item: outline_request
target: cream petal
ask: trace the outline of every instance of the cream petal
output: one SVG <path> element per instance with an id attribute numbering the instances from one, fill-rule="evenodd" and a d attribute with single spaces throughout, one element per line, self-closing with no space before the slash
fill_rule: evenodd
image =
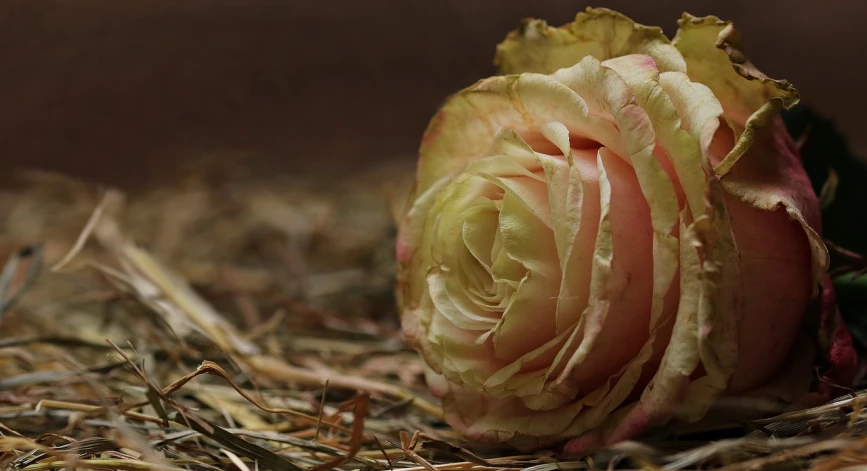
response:
<path id="1" fill-rule="evenodd" d="M 701 155 L 715 165 L 723 159 L 725 155 L 714 155 L 711 151 L 711 145 L 718 129 L 723 112 L 722 106 L 709 88 L 701 83 L 694 82 L 685 74 L 677 72 L 664 72 L 659 75 L 659 83 L 671 101 L 680 120 L 680 126 L 699 144 Z"/>
<path id="2" fill-rule="evenodd" d="M 532 180 L 515 178 L 506 180 L 493 179 L 489 180 L 502 185 L 505 190 L 499 215 L 499 229 L 502 239 L 502 249 L 513 259 L 517 261 L 527 270 L 539 273 L 544 273 L 552 277 L 557 276 L 558 267 L 552 265 L 557 259 L 556 248 L 550 226 L 550 212 L 548 205 L 545 185 Z"/>
<path id="3" fill-rule="evenodd" d="M 582 193 L 581 176 L 578 169 L 575 165 L 570 145 L 568 129 L 560 123 L 546 123 L 542 131 L 545 136 L 560 149 L 566 160 L 541 154 L 535 155 L 544 170 L 554 235 L 561 271 L 565 271 L 567 262 L 570 257 L 581 223 Z"/>
<path id="4" fill-rule="evenodd" d="M 554 316 L 550 315 L 555 308 L 559 283 L 559 272 L 553 263 L 556 259 L 556 251 L 551 230 L 532 215 L 526 205 L 508 192 L 503 199 L 503 206 L 500 216 L 500 230 L 503 242 L 503 250 L 512 258 L 520 262 L 528 271 L 513 295 L 507 308 L 494 332 L 493 341 L 497 357 L 506 360 L 513 360 L 540 346 L 555 335 Z"/>
<path id="5" fill-rule="evenodd" d="M 443 189 L 440 200 L 431 207 L 422 238 L 422 247 L 429 247 L 429 253 L 431 262 L 436 265 L 448 264 L 448 260 L 456 260 L 464 249 L 462 242 L 462 223 L 461 214 L 481 199 L 498 199 L 503 191 L 485 179 L 478 176 L 467 174 L 463 174 Z"/>
<path id="6" fill-rule="evenodd" d="M 502 127 L 496 133 L 492 144 L 488 152 L 490 158 L 471 161 L 467 167 L 467 172 L 482 172 L 502 177 L 513 176 L 526 176 L 543 181 L 537 172 L 539 168 L 534 151 L 516 131 L 506 127 Z"/>
<path id="7" fill-rule="evenodd" d="M 603 65 L 616 71 L 630 88 L 635 95 L 637 101 L 650 118 L 659 144 L 672 164 L 691 211 L 694 220 L 707 213 L 707 205 L 705 200 L 706 174 L 700 142 L 683 129 L 677 108 L 661 83 L 659 71 L 650 56 L 631 55 L 608 60 Z M 718 110 L 721 114 L 722 108 L 714 98 L 705 96 L 706 99 L 698 103 L 702 110 L 693 109 L 692 113 L 703 113 L 711 116 Z"/>
<path id="8" fill-rule="evenodd" d="M 508 252 L 503 249 L 503 238 L 501 230 L 497 230 L 494 237 L 494 242 L 492 250 L 492 255 L 493 259 L 492 270 L 495 282 L 508 285 L 511 289 L 516 290 L 520 281 L 525 275 L 527 270 L 519 261 L 510 256 Z"/>
<path id="9" fill-rule="evenodd" d="M 545 383 L 545 369 L 537 367 L 541 360 L 541 364 L 550 363 L 551 359 L 562 346 L 568 336 L 569 332 L 565 332 L 552 338 L 537 348 L 521 356 L 490 376 L 485 382 L 484 387 L 485 391 L 500 397 L 507 395 L 522 397 L 541 394 Z"/>
<path id="10" fill-rule="evenodd" d="M 484 199 L 462 213 L 462 240 L 469 251 L 481 265 L 489 271 L 492 264 L 492 251 L 494 244 L 494 238 L 497 231 L 498 221 L 498 211 L 495 206 L 490 200 Z"/>
<path id="11" fill-rule="evenodd" d="M 547 191 L 543 182 L 526 177 L 521 177 L 501 178 L 490 174 L 478 173 L 476 175 L 487 180 L 502 189 L 506 194 L 504 197 L 510 196 L 524 206 L 531 217 L 539 221 L 547 227 L 550 232 L 553 226 L 551 218 L 550 209 L 548 204 Z"/>
<path id="12" fill-rule="evenodd" d="M 585 102 L 579 95 L 550 77 L 538 74 L 525 74 L 518 76 L 501 76 L 485 79 L 451 97 L 432 120 L 425 133 L 420 149 L 418 177 L 416 191 L 421 194 L 441 178 L 454 175 L 462 170 L 470 162 L 487 156 L 495 136 L 504 127 L 511 128 L 520 135 L 538 132 L 542 125 L 554 121 L 565 123 L 573 137 L 589 138 L 613 149 L 623 149 L 623 142 L 615 126 L 607 120 L 589 113 Z"/>
<path id="13" fill-rule="evenodd" d="M 703 258 L 702 295 L 698 316 L 699 328 L 699 346 L 702 366 L 706 374 L 691 383 L 678 414 L 689 420 L 699 420 L 715 400 L 726 390 L 737 363 L 738 355 L 738 318 L 731 313 L 742 311 L 742 294 L 738 254 L 722 188 L 711 179 L 708 196 L 712 211 L 707 228 L 698 225 Z"/>
<path id="14" fill-rule="evenodd" d="M 401 313 L 401 326 L 407 343 L 417 350 L 423 358 L 426 365 L 438 372 L 442 372 L 442 352 L 438 345 L 429 342 L 430 325 L 433 321 L 435 310 L 429 295 L 425 292 L 416 304 L 411 308 L 406 308 Z"/>
<path id="15" fill-rule="evenodd" d="M 488 331 L 498 323 L 499 319 L 491 317 L 488 313 L 482 310 L 468 298 L 458 277 L 452 276 L 440 269 L 433 269 L 426 278 L 431 299 L 439 315 L 443 316 L 456 326 L 464 330 Z"/>
<path id="16" fill-rule="evenodd" d="M 556 311 L 557 327 L 558 334 L 563 332 L 577 321 L 577 317 L 586 306 L 589 294 L 590 251 L 583 248 L 591 245 L 579 245 L 579 253 L 573 257 L 573 252 L 578 242 L 577 238 L 581 229 L 583 216 L 593 204 L 593 197 L 585 209 L 583 179 L 595 178 L 596 172 L 594 167 L 585 164 L 586 159 L 575 160 L 570 144 L 568 129 L 560 123 L 548 123 L 542 130 L 543 134 L 561 150 L 566 160 L 537 154 L 546 176 L 555 237 L 562 276 Z M 587 149 L 575 152 L 586 157 L 594 151 Z M 595 211 L 589 211 L 588 216 L 593 219 Z M 587 263 L 574 263 L 583 258 Z"/>
<path id="17" fill-rule="evenodd" d="M 494 357 L 490 342 L 477 342 L 479 331 L 460 328 L 451 322 L 444 316 L 432 316 L 431 322 L 428 327 L 426 339 L 430 348 L 437 357 L 440 366 L 436 371 L 452 382 L 475 388 L 479 388 L 489 376 L 502 368 L 506 364 Z"/>
<path id="18" fill-rule="evenodd" d="M 433 208 L 442 202 L 437 198 L 450 181 L 445 177 L 433 185 L 427 191 L 422 193 L 413 201 L 400 224 L 397 246 L 398 276 L 398 288 L 396 292 L 398 305 L 409 311 L 419 312 L 415 310 L 426 292 L 426 288 L 423 283 L 415 282 L 418 273 L 426 273 L 429 267 L 433 264 L 430 253 L 419 248 L 427 247 L 429 240 L 427 232 L 430 226 L 429 216 Z"/>
<path id="19" fill-rule="evenodd" d="M 562 274 L 556 311 L 555 313 L 558 333 L 574 325 L 587 305 L 589 294 L 590 277 L 592 266 L 594 236 L 598 228 L 599 207 L 596 169 L 588 165 L 594 151 L 584 150 L 573 153 L 578 156 L 572 165 L 563 165 L 559 159 L 544 159 L 543 163 L 549 182 L 549 192 L 551 196 L 555 239 L 559 254 L 559 263 Z M 596 194 L 585 196 L 586 192 L 595 190 Z"/>

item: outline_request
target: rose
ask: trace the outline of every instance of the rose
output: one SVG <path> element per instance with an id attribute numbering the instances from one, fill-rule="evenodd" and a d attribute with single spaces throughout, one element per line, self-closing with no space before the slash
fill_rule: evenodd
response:
<path id="1" fill-rule="evenodd" d="M 787 363 L 803 319 L 825 273 L 829 256 L 819 234 L 819 207 L 795 147 L 776 113 L 798 102 L 798 93 L 788 82 L 769 79 L 744 58 L 734 26 L 715 18 L 682 17 L 675 40 L 669 42 L 660 29 L 643 26 L 611 10 L 589 9 L 569 25 L 555 29 L 538 20 L 526 21 L 499 46 L 496 61 L 503 75 L 485 79 L 451 97 L 432 120 L 422 140 L 415 193 L 400 227 L 398 296 L 406 339 L 424 358 L 432 391 L 442 397 L 446 421 L 470 438 L 531 448 L 577 437 L 571 449 L 626 439 L 670 418 L 698 420 L 723 396 L 739 394 L 765 386 Z M 796 378 L 810 380 L 809 370 Z"/>

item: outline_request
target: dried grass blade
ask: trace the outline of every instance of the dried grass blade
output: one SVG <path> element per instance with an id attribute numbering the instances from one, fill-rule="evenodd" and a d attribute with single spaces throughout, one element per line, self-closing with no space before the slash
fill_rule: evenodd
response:
<path id="1" fill-rule="evenodd" d="M 351 460 L 360 451 L 364 437 L 364 425 L 369 402 L 369 395 L 365 393 L 357 397 L 355 401 L 353 426 L 349 451 L 346 455 L 340 458 L 324 463 L 313 468 L 309 471 L 329 471 Z"/>
<path id="2" fill-rule="evenodd" d="M 42 248 L 38 246 L 22 248 L 10 256 L 0 274 L 0 320 L 16 304 L 31 285 L 35 282 L 42 270 L 43 258 L 43 252 Z M 28 259 L 31 259 L 23 280 L 18 288 L 14 293 L 10 294 L 10 289 L 16 284 L 19 264 Z"/>
<path id="3" fill-rule="evenodd" d="M 150 305 L 155 303 L 155 294 L 159 294 L 177 308 L 176 312 L 185 318 L 207 336 L 225 352 L 236 352 L 246 355 L 259 353 L 259 348 L 247 340 L 226 320 L 194 291 L 187 283 L 124 235 L 116 219 L 105 214 L 94 229 L 94 235 L 101 244 L 120 261 L 129 279 L 133 281 L 130 286 L 143 303 Z M 105 198 L 108 203 L 119 204 L 122 199 L 121 193 L 109 191 Z M 158 312 L 164 312 L 164 305 L 154 308 Z"/>
<path id="4" fill-rule="evenodd" d="M 192 429 L 226 447 L 232 451 L 260 463 L 263 467 L 276 471 L 304 471 L 301 467 L 267 449 L 249 442 L 210 422 L 203 418 L 197 416 L 187 409 L 172 401 L 171 403 L 186 420 L 187 425 Z"/>

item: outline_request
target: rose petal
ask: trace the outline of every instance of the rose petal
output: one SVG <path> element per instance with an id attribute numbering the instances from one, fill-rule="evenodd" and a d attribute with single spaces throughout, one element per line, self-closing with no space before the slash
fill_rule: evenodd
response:
<path id="1" fill-rule="evenodd" d="M 727 387 L 736 367 L 738 356 L 738 318 L 731 313 L 742 312 L 742 291 L 740 274 L 739 257 L 723 191 L 717 181 L 711 177 L 708 187 L 708 198 L 711 210 L 707 225 L 697 224 L 698 246 L 703 261 L 701 295 L 698 317 L 699 327 L 699 350 L 705 375 L 693 381 L 689 386 L 686 396 L 679 407 L 678 416 L 688 420 L 698 420 Z"/>
<path id="2" fill-rule="evenodd" d="M 449 283 L 452 278 L 440 268 L 435 268 L 427 275 L 426 279 L 430 297 L 437 312 L 452 324 L 461 329 L 469 331 L 480 331 L 475 335 L 479 335 L 494 328 L 499 320 L 488 316 L 486 312 L 480 309 L 468 299 L 458 286 Z"/>
<path id="3" fill-rule="evenodd" d="M 818 293 L 818 288 L 829 265 L 829 254 L 817 230 L 821 227 L 820 222 L 818 197 L 813 192 L 807 175 L 802 165 L 796 148 L 779 117 L 775 117 L 767 127 L 758 132 L 750 147 L 728 174 L 722 177 L 722 184 L 727 193 L 734 195 L 754 207 L 763 210 L 774 210 L 780 206 L 784 207 L 790 217 L 800 223 L 809 241 L 812 254 L 812 278 L 813 294 Z"/>
<path id="4" fill-rule="evenodd" d="M 499 212 L 491 200 L 483 199 L 462 213 L 462 239 L 468 250 L 482 267 L 484 267 L 491 275 L 492 255 L 494 236 L 497 230 Z"/>
<path id="5" fill-rule="evenodd" d="M 561 273 L 561 282 L 555 315 L 558 335 L 576 324 L 579 314 L 586 308 L 589 297 L 592 260 L 589 251 L 573 249 L 592 246 L 598 229 L 597 223 L 599 210 L 598 196 L 592 194 L 585 197 L 585 184 L 591 192 L 598 186 L 594 161 L 597 150 L 572 150 L 569 146 L 568 131 L 564 126 L 551 123 L 545 132 L 560 147 L 567 159 L 554 158 L 541 154 L 536 154 L 545 171 Z"/>
<path id="6" fill-rule="evenodd" d="M 647 56 L 631 55 L 608 60 L 602 64 L 616 71 L 633 92 L 639 105 L 646 111 L 653 125 L 658 143 L 667 156 L 673 167 L 690 209 L 693 219 L 697 219 L 707 212 L 707 205 L 705 198 L 706 175 L 704 169 L 702 150 L 698 141 L 681 127 L 681 121 L 676 107 L 660 82 L 660 73 L 652 59 Z M 700 103 L 694 113 L 711 113 L 721 109 L 720 105 L 709 100 Z"/>
<path id="7" fill-rule="evenodd" d="M 706 167 L 704 160 L 708 160 L 714 165 L 720 162 L 731 149 L 726 149 L 720 154 L 713 152 L 712 145 L 720 124 L 720 118 L 723 114 L 723 107 L 707 86 L 693 81 L 685 74 L 677 72 L 664 72 L 659 75 L 659 84 L 668 96 L 676 111 L 680 126 L 699 144 L 699 150 L 702 158 L 701 165 Z"/>
<path id="8" fill-rule="evenodd" d="M 588 8 L 585 12 L 579 13 L 574 22 L 558 28 L 552 27 L 542 20 L 526 20 L 498 46 L 495 63 L 502 74 L 532 73 L 552 73 L 559 69 L 573 66 L 589 55 L 601 60 L 630 54 L 645 54 L 654 58 L 663 70 L 685 71 L 686 67 L 682 58 L 660 28 L 644 26 L 617 12 L 602 8 Z"/>
<path id="9" fill-rule="evenodd" d="M 433 316 L 429 325 L 426 338 L 430 354 L 436 361 L 431 365 L 434 370 L 452 382 L 479 388 L 490 375 L 504 367 L 505 363 L 495 357 L 490 342 L 478 343 L 476 339 L 480 331 L 463 329 L 450 322 L 444 315 Z"/>
<path id="10" fill-rule="evenodd" d="M 739 321 L 739 363 L 727 389 L 734 394 L 756 388 L 780 369 L 791 350 L 809 306 L 811 287 L 811 254 L 809 244 L 799 224 L 790 218 L 783 208 L 772 211 L 757 209 L 733 196 L 725 197 L 739 251 L 740 280 L 743 296 Z"/>
<path id="11" fill-rule="evenodd" d="M 615 420 L 610 414 L 625 401 L 641 378 L 644 365 L 652 358 L 658 335 L 668 336 L 667 323 L 658 321 L 669 319 L 670 315 L 660 316 L 656 325 L 650 325 L 650 307 L 645 303 L 647 316 L 643 320 L 627 327 L 627 323 L 621 319 L 630 318 L 633 323 L 637 315 L 628 308 L 636 302 L 631 299 L 628 303 L 618 303 L 613 306 L 620 308 L 620 315 L 614 314 L 617 319 L 606 325 L 608 335 L 600 335 L 599 346 L 604 347 L 598 357 L 615 359 L 619 356 L 618 347 L 629 352 L 622 357 L 620 364 L 608 364 L 607 373 L 612 376 L 595 392 L 604 392 L 600 400 L 591 408 L 582 411 L 562 434 L 563 437 L 572 437 L 583 434 L 600 426 L 605 422 Z M 609 180 L 605 169 L 620 165 L 625 167 L 621 160 L 603 148 L 599 154 L 600 174 L 600 182 Z M 585 368 L 591 371 L 595 368 L 591 362 L 575 370 L 573 374 L 585 374 Z M 673 296 L 666 296 L 666 306 L 670 305 L 669 301 L 677 298 Z M 644 294 L 645 301 L 652 287 L 648 286 Z M 624 175 L 622 168 L 611 175 Z M 674 309 L 668 306 L 663 312 L 670 312 Z M 635 220 L 635 217 L 621 219 L 624 221 Z M 624 348 L 627 344 L 632 348 Z M 624 336 L 618 341 L 620 335 Z"/>
<path id="12" fill-rule="evenodd" d="M 396 256 L 399 265 L 398 276 L 398 289 L 396 293 L 400 306 L 416 306 L 425 290 L 421 284 L 410 282 L 418 273 L 425 273 L 427 269 L 426 265 L 430 263 L 430 256 L 426 254 L 416 254 L 418 247 L 424 246 L 425 231 L 429 224 L 428 216 L 433 208 L 440 203 L 439 194 L 450 181 L 446 177 L 432 184 L 426 191 L 419 194 L 412 202 L 400 224 Z"/>
<path id="13" fill-rule="evenodd" d="M 716 170 L 718 174 L 725 175 L 749 147 L 756 131 L 764 126 L 783 108 L 789 108 L 799 101 L 798 91 L 788 81 L 771 79 L 754 67 L 746 58 L 742 49 L 740 34 L 732 23 L 713 16 L 698 18 L 685 13 L 679 22 L 679 29 L 673 41 L 674 45 L 682 54 L 687 64 L 687 73 L 693 81 L 707 85 L 722 105 L 726 116 L 740 138 L 724 161 L 719 164 Z"/>
<path id="14" fill-rule="evenodd" d="M 700 17 L 685 14 L 678 22 L 679 28 L 672 43 L 679 50 L 687 64 L 687 73 L 692 81 L 708 86 L 721 103 L 727 115 L 742 124 L 763 107 L 772 99 L 778 100 L 785 107 L 793 106 L 798 101 L 798 93 L 790 83 L 784 80 L 773 80 L 756 69 L 744 55 L 740 34 L 731 21 L 723 21 L 714 16 Z"/>
<path id="15" fill-rule="evenodd" d="M 606 442 L 612 442 L 641 433 L 653 419 L 665 416 L 673 412 L 672 405 L 685 394 L 690 377 L 695 371 L 700 361 L 699 344 L 699 323 L 698 314 L 702 296 L 701 262 L 695 247 L 697 241 L 695 225 L 702 223 L 698 221 L 688 230 L 682 222 L 681 231 L 683 241 L 680 247 L 680 291 L 681 295 L 673 330 L 661 364 L 649 386 L 644 391 L 639 402 L 606 438 Z"/>
<path id="16" fill-rule="evenodd" d="M 585 98 L 591 110 L 600 109 L 612 116 L 625 139 L 629 153 L 622 157 L 627 157 L 633 166 L 645 200 L 649 203 L 653 230 L 653 281 L 654 285 L 650 317 L 652 324 L 656 322 L 663 309 L 665 297 L 677 270 L 677 238 L 672 235 L 678 212 L 678 201 L 673 182 L 654 154 L 655 136 L 649 117 L 637 104 L 635 97 L 628 86 L 616 72 L 603 66 L 595 58 L 587 57 L 576 66 L 556 72 L 553 76 Z M 599 310 L 595 316 L 588 316 L 581 345 L 567 366 L 567 371 L 575 364 L 580 363 L 589 351 L 604 321 L 604 316 L 597 315 L 605 311 Z M 591 306 L 596 305 L 593 299 Z M 595 292 L 591 286 L 591 293 Z"/>
<path id="17" fill-rule="evenodd" d="M 501 76 L 488 78 L 450 97 L 428 126 L 420 146 L 419 166 L 416 192 L 422 193 L 441 178 L 452 175 L 461 170 L 470 162 L 488 155 L 490 144 L 501 127 L 511 128 L 520 135 L 538 133 L 541 126 L 553 121 L 565 123 L 574 138 L 587 138 L 618 151 L 623 150 L 622 138 L 614 125 L 601 117 L 590 114 L 584 101 L 580 96 L 551 77 L 535 74 L 527 74 L 519 76 Z"/>
<path id="18" fill-rule="evenodd" d="M 572 153 L 568 129 L 562 123 L 552 122 L 543 126 L 542 133 L 547 139 L 558 147 L 565 159 L 553 158 L 543 155 L 536 156 L 545 172 L 545 177 L 548 190 L 548 199 L 554 226 L 553 228 L 561 271 L 565 271 L 576 237 L 581 225 L 581 212 L 583 196 L 580 174 L 575 164 Z"/>
<path id="19" fill-rule="evenodd" d="M 504 196 L 503 207 L 500 213 L 500 229 L 503 239 L 503 247 L 510 257 L 520 262 L 528 271 L 512 298 L 498 325 L 494 329 L 493 340 L 497 357 L 506 360 L 513 360 L 538 347 L 546 341 L 556 336 L 555 317 L 546 314 L 554 312 L 559 284 L 559 272 L 552 262 L 556 260 L 555 246 L 552 231 L 534 218 L 525 203 L 519 201 L 515 195 L 508 193 Z"/>

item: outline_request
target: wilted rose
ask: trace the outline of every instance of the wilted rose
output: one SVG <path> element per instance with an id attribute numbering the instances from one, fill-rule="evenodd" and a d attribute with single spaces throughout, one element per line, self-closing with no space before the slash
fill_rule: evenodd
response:
<path id="1" fill-rule="evenodd" d="M 432 390 L 442 398 L 447 422 L 471 438 L 531 448 L 580 436 L 574 448 L 628 438 L 671 417 L 699 420 L 722 395 L 737 395 L 766 385 L 787 363 L 804 317 L 825 273 L 829 255 L 820 237 L 819 207 L 796 148 L 776 114 L 799 100 L 796 90 L 787 82 L 768 78 L 746 61 L 733 26 L 716 18 L 684 16 L 673 42 L 658 28 L 646 27 L 610 10 L 589 9 L 570 24 L 556 29 L 539 20 L 526 21 L 499 46 L 496 62 L 503 74 L 485 79 L 451 97 L 429 125 L 421 145 L 416 188 L 399 233 L 399 299 L 406 338 L 424 357 Z"/>

